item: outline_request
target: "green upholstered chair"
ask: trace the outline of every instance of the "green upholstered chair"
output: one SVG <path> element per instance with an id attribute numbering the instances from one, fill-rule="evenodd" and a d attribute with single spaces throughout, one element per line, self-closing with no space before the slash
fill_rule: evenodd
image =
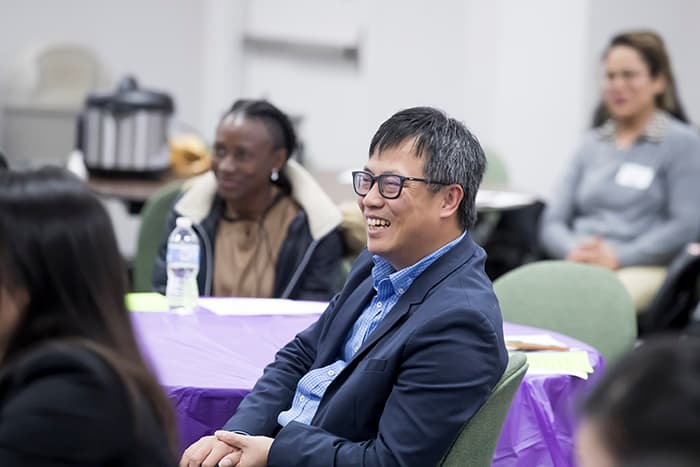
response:
<path id="1" fill-rule="evenodd" d="M 488 148 L 485 148 L 486 161 L 487 163 L 481 184 L 481 188 L 489 189 L 502 188 L 507 187 L 509 183 L 508 171 L 504 162 L 498 153 Z M 470 233 L 477 243 L 484 245 L 489 239 L 496 227 L 501 217 L 500 213 L 496 211 L 490 211 L 488 212 L 480 212 L 478 216 L 478 222 L 472 229 Z"/>
<path id="2" fill-rule="evenodd" d="M 176 198 L 180 192 L 182 181 L 175 181 L 161 188 L 147 200 L 141 212 L 141 223 L 137 243 L 137 249 L 133 264 L 133 291 L 138 292 L 152 291 L 152 274 L 156 256 L 163 235 L 168 214 Z"/>
<path id="3" fill-rule="evenodd" d="M 501 188 L 506 187 L 509 183 L 509 176 L 507 167 L 501 156 L 495 151 L 487 147 L 485 148 L 485 152 L 487 163 L 486 169 L 483 178 L 482 183 L 485 188 Z"/>
<path id="4" fill-rule="evenodd" d="M 622 284 L 614 273 L 601 267 L 565 261 L 542 261 L 527 264 L 513 270 L 498 278 L 493 284 L 505 321 L 547 329 L 569 336 L 586 343 L 597 349 L 609 364 L 634 347 L 637 334 L 636 314 L 632 300 Z"/>
<path id="5" fill-rule="evenodd" d="M 502 377 L 485 403 L 479 410 L 463 427 L 460 433 L 440 463 L 437 467 L 486 467 L 491 466 L 494 452 L 504 422 L 514 396 L 528 368 L 526 354 L 515 352 L 510 354 L 508 365 Z"/>

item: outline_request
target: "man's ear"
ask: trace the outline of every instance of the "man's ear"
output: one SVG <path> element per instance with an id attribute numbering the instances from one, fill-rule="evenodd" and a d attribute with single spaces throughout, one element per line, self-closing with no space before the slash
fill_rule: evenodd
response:
<path id="1" fill-rule="evenodd" d="M 457 184 L 453 184 L 445 187 L 441 190 L 443 193 L 441 200 L 441 218 L 448 218 L 453 216 L 457 211 L 464 196 L 464 192 L 461 186 Z"/>

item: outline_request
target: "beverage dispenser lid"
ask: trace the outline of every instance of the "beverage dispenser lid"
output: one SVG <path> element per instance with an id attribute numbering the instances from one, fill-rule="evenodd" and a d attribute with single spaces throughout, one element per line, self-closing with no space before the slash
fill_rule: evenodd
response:
<path id="1" fill-rule="evenodd" d="M 90 93 L 86 100 L 86 107 L 97 107 L 102 108 L 106 107 L 110 104 L 113 99 L 113 94 L 109 93 Z"/>
<path id="2" fill-rule="evenodd" d="M 174 103 L 172 98 L 168 94 L 150 90 L 140 89 L 137 80 L 129 75 L 121 79 L 115 93 L 91 93 L 86 100 L 87 107 L 94 107 L 105 108 L 114 112 L 123 113 L 135 112 L 139 110 L 154 110 L 170 114 L 174 112 Z"/>

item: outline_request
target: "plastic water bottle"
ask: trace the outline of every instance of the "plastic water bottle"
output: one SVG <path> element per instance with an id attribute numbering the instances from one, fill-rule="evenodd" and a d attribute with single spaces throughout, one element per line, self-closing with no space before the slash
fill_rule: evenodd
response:
<path id="1" fill-rule="evenodd" d="M 185 217 L 179 217 L 176 222 L 176 226 L 168 238 L 166 259 L 167 265 L 167 274 L 166 297 L 170 311 L 181 313 L 192 313 L 197 303 L 198 295 L 197 277 L 199 266 L 200 247 L 198 238 L 192 227 L 192 221 Z"/>

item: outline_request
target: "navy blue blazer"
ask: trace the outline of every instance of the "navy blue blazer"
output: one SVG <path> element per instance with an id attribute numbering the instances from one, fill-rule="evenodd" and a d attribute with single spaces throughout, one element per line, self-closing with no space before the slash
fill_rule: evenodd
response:
<path id="1" fill-rule="evenodd" d="M 289 467 L 370 466 L 431 466 L 437 464 L 456 437 L 463 424 L 471 418 L 485 401 L 505 369 L 508 359 L 503 337 L 501 313 L 490 281 L 484 271 L 485 252 L 467 234 L 463 240 L 424 271 L 367 339 L 346 367 L 329 386 L 310 425 L 293 422 L 282 428 L 277 424 L 278 414 L 290 407 L 299 379 L 312 369 L 325 366 L 337 360 L 343 343 L 354 323 L 374 295 L 371 273 L 372 256 L 367 250 L 358 257 L 343 289 L 331 302 L 319 320 L 300 333 L 280 351 L 224 428 L 275 437 L 269 454 L 268 465 Z"/>

